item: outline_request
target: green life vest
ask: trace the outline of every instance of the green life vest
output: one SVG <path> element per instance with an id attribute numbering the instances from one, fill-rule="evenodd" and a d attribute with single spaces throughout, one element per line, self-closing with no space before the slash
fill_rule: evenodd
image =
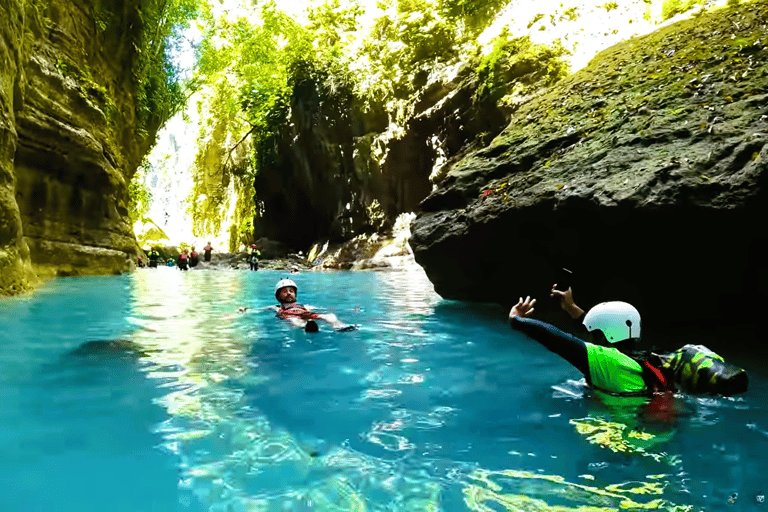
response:
<path id="1" fill-rule="evenodd" d="M 646 386 L 642 376 L 642 366 L 632 358 L 624 354 L 616 348 L 596 345 L 589 343 L 585 343 L 587 351 L 591 385 L 598 389 L 609 393 L 630 394 L 638 394 L 646 392 Z"/>

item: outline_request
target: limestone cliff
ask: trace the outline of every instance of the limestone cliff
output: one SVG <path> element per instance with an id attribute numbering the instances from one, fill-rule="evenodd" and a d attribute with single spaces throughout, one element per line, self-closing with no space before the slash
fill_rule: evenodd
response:
<path id="1" fill-rule="evenodd" d="M 488 94 L 477 93 L 482 83 L 470 65 L 452 79 L 436 81 L 420 90 L 412 103 L 413 111 L 398 137 L 386 133 L 393 116 L 381 105 L 366 103 L 347 90 L 328 97 L 317 77 L 305 77 L 294 86 L 289 119 L 283 124 L 266 151 L 272 159 L 255 177 L 256 198 L 260 203 L 261 214 L 256 218 L 255 237 L 263 236 L 286 242 L 296 250 L 306 250 L 318 240 L 348 240 L 364 232 L 388 231 L 400 213 L 414 211 L 432 189 L 431 176 L 438 164 L 489 140 L 505 126 L 508 117 Z M 509 79 L 512 85 L 519 76 Z"/>
<path id="2" fill-rule="evenodd" d="M 652 323 L 714 325 L 723 321 L 738 326 L 755 322 L 764 309 L 768 274 L 761 250 L 768 238 L 761 224 L 767 218 L 768 140 L 768 2 L 762 0 L 738 7 L 709 12 L 602 51 L 587 67 L 516 110 L 508 127 L 487 146 L 452 164 L 445 180 L 421 205 L 422 210 L 412 225 L 411 247 L 438 291 L 443 297 L 513 304 L 520 295 L 536 295 L 545 309 L 555 270 L 565 265 L 575 272 L 577 299 L 586 306 L 597 301 L 615 299 L 633 301 Z"/>
<path id="3" fill-rule="evenodd" d="M 137 114 L 136 43 L 144 28 L 136 1 L 106 3 L 97 0 L 43 1 L 0 0 L 0 58 L 3 64 L 0 85 L 0 214 L 3 220 L 0 230 L 0 293 L 13 293 L 28 287 L 34 276 L 118 273 L 132 268 L 138 251 L 127 213 L 127 185 L 154 135 L 160 120 L 150 115 L 140 123 Z"/>

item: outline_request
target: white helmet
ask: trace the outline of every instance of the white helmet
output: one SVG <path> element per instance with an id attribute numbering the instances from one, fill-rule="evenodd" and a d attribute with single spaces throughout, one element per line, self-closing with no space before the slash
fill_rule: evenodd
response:
<path id="1" fill-rule="evenodd" d="M 298 290 L 297 286 L 295 282 L 289 279 L 283 279 L 278 281 L 275 287 L 275 297 L 279 300 L 278 294 L 281 289 L 287 287 L 293 287 L 296 292 Z"/>
<path id="2" fill-rule="evenodd" d="M 610 343 L 615 343 L 632 338 L 636 339 L 640 338 L 640 314 L 632 305 L 625 302 L 616 301 L 600 303 L 590 309 L 584 318 L 583 323 L 588 331 L 600 330 L 605 336 L 606 340 Z"/>

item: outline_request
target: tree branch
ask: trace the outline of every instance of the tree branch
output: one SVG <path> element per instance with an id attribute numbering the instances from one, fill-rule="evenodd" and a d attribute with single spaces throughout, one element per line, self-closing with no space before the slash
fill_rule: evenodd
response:
<path id="1" fill-rule="evenodd" d="M 228 151 L 228 156 L 224 164 L 226 168 L 228 163 L 232 160 L 232 154 L 239 145 L 244 142 L 246 138 L 252 134 L 256 129 L 258 125 L 252 125 L 251 129 Z"/>

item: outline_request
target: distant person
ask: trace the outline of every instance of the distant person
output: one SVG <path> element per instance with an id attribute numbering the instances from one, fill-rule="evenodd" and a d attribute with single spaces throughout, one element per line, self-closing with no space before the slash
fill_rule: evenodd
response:
<path id="1" fill-rule="evenodd" d="M 203 247 L 204 253 L 204 261 L 206 262 L 210 262 L 211 258 L 211 253 L 213 249 L 211 245 L 211 244 L 210 240 L 204 248 Z"/>
<path id="2" fill-rule="evenodd" d="M 177 264 L 179 269 L 185 271 L 189 269 L 189 259 L 188 250 L 184 249 L 180 254 L 178 258 Z"/>
<path id="3" fill-rule="evenodd" d="M 199 261 L 199 254 L 195 251 L 195 247 L 191 245 L 191 251 L 189 255 L 189 264 L 190 268 L 195 267 L 198 265 Z"/>
<path id="4" fill-rule="evenodd" d="M 151 268 L 155 268 L 158 266 L 158 262 L 160 257 L 160 255 L 156 248 L 157 247 L 152 247 L 148 255 L 149 259 L 149 267 Z"/>
<path id="5" fill-rule="evenodd" d="M 302 328 L 308 332 L 317 332 L 319 329 L 315 320 L 322 320 L 328 323 L 337 331 L 345 331 L 357 329 L 355 326 L 342 323 L 333 313 L 326 313 L 322 314 L 314 312 L 314 307 L 303 305 L 296 302 L 297 294 L 297 287 L 296 283 L 289 279 L 282 279 L 275 285 L 275 297 L 278 301 L 279 305 L 270 307 L 276 311 L 277 318 L 289 320 L 294 325 Z"/>
<path id="6" fill-rule="evenodd" d="M 261 254 L 256 244 L 252 244 L 250 252 L 249 257 L 250 270 L 254 271 L 258 271 L 259 258 Z"/>
<path id="7" fill-rule="evenodd" d="M 145 266 L 143 258 L 140 255 L 137 260 L 137 264 L 138 268 L 144 268 Z"/>
<path id="8" fill-rule="evenodd" d="M 166 263 L 166 267 L 172 267 L 176 266 L 176 263 L 174 259 L 173 258 L 169 258 Z"/>

